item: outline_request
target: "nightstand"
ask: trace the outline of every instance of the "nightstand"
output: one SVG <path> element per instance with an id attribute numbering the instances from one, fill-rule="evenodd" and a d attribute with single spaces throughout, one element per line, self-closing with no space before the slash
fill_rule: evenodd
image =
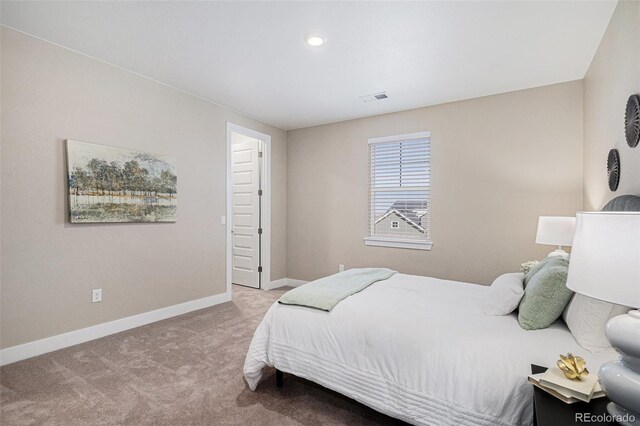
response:
<path id="1" fill-rule="evenodd" d="M 587 424 L 592 425 L 617 425 L 617 422 L 593 422 L 581 421 L 575 414 L 584 413 L 593 417 L 608 414 L 606 407 L 609 401 L 607 397 L 597 398 L 588 403 L 580 402 L 572 404 L 567 404 L 541 389 L 532 385 L 534 389 L 534 426 L 558 426 L 581 425 Z M 543 373 L 547 368 L 532 364 L 531 367 L 532 374 Z"/>

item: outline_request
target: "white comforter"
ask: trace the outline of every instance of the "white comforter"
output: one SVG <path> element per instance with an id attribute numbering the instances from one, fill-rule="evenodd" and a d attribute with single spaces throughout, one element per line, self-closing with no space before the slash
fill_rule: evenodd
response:
<path id="1" fill-rule="evenodd" d="M 482 301 L 489 287 L 423 277 L 397 274 L 387 280 L 375 283 L 363 291 L 345 299 L 329 312 L 302 307 L 273 304 L 254 334 L 245 362 L 244 375 L 251 389 L 255 390 L 262 376 L 263 367 L 272 366 L 332 389 L 386 414 L 414 424 L 435 425 L 530 425 L 533 417 L 532 387 L 527 381 L 531 363 L 551 367 L 560 353 L 572 352 L 583 355 L 591 372 L 597 372 L 601 363 L 616 357 L 613 350 L 592 354 L 579 347 L 563 323 L 559 322 L 544 330 L 526 331 L 520 328 L 515 315 L 493 317 L 482 314 Z"/>

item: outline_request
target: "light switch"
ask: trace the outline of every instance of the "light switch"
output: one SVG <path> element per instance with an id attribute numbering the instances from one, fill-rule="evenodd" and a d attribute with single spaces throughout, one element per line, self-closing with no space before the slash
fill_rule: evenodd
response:
<path id="1" fill-rule="evenodd" d="M 220 223 L 221 225 L 225 225 L 226 223 L 226 217 L 225 215 L 221 215 L 220 219 Z"/>

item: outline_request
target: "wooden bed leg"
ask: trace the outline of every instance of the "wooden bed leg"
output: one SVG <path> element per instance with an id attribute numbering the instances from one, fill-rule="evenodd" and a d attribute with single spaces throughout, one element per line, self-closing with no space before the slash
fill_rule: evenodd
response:
<path id="1" fill-rule="evenodd" d="M 283 385 L 283 372 L 277 369 L 276 370 L 276 386 L 278 387 L 282 387 Z"/>

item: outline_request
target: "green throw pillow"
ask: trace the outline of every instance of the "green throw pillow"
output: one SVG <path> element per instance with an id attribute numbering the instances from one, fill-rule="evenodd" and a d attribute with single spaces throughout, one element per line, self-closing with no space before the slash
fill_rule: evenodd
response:
<path id="1" fill-rule="evenodd" d="M 551 262 L 554 264 L 567 264 L 567 260 L 561 256 L 550 256 L 552 257 L 547 257 L 542 260 L 530 269 L 527 273 L 524 278 L 524 286 L 526 287 L 533 276 L 541 270 L 545 266 Z"/>
<path id="2" fill-rule="evenodd" d="M 526 330 L 534 330 L 547 328 L 561 316 L 566 306 L 574 293 L 566 287 L 566 283 L 568 271 L 568 262 L 562 258 L 563 262 L 549 262 L 531 278 L 525 290 L 525 293 L 519 307 L 518 321 L 521 327 Z"/>

